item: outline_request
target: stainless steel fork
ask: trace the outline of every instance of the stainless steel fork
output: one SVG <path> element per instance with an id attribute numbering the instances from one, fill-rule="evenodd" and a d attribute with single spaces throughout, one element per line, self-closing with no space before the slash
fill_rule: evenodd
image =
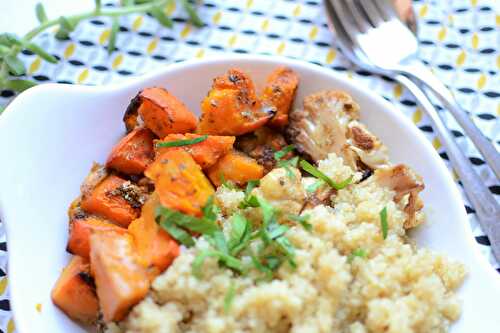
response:
<path id="1" fill-rule="evenodd" d="M 418 58 L 418 42 L 415 35 L 400 21 L 391 3 L 387 0 L 329 0 L 350 39 L 365 55 L 372 64 L 380 69 L 400 73 L 416 80 L 427 87 L 443 102 L 444 106 L 448 109 L 471 140 L 476 146 L 498 178 L 500 178 L 500 154 L 491 143 L 476 126 L 467 113 L 459 105 L 449 90 Z"/>
<path id="2" fill-rule="evenodd" d="M 500 262 L 500 213 L 500 206 L 491 193 L 475 172 L 466 156 L 462 153 L 451 134 L 445 126 L 434 107 L 427 97 L 413 81 L 413 80 L 398 72 L 381 68 L 370 62 L 370 60 L 359 46 L 352 41 L 343 23 L 333 5 L 333 2 L 343 0 L 325 0 L 325 8 L 329 21 L 336 33 L 338 41 L 343 53 L 352 61 L 359 66 L 367 70 L 392 77 L 408 88 L 415 97 L 432 122 L 433 127 L 448 153 L 452 164 L 457 171 L 462 181 L 466 193 L 476 211 L 478 220 L 483 230 L 489 236 L 491 243 L 493 252 L 498 262 Z"/>

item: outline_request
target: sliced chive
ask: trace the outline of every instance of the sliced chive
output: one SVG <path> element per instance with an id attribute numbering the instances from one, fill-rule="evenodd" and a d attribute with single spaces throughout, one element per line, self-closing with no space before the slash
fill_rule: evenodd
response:
<path id="1" fill-rule="evenodd" d="M 361 248 L 359 248 L 355 250 L 348 256 L 347 261 L 349 263 L 351 263 L 354 259 L 355 257 L 366 258 L 368 253 L 367 252 L 367 251 Z"/>
<path id="2" fill-rule="evenodd" d="M 322 180 L 334 189 L 339 190 L 344 188 L 352 182 L 353 176 L 351 176 L 343 181 L 339 183 L 334 182 L 333 180 L 318 169 L 308 162 L 304 160 L 300 160 L 300 165 L 302 169 L 318 179 Z"/>
<path id="3" fill-rule="evenodd" d="M 304 229 L 305 229 L 308 231 L 312 231 L 312 225 L 308 222 L 310 218 L 310 215 L 307 214 L 305 215 L 300 216 L 300 215 L 289 214 L 288 217 L 291 220 L 300 223 Z"/>
<path id="4" fill-rule="evenodd" d="M 292 152 L 295 148 L 295 146 L 293 145 L 289 145 L 274 153 L 274 159 L 277 161 L 279 161 L 285 157 L 288 153 Z"/>
<path id="5" fill-rule="evenodd" d="M 173 147 L 178 147 L 196 144 L 205 141 L 208 137 L 208 135 L 204 135 L 199 137 L 191 139 L 185 139 L 167 142 L 158 142 L 156 143 L 156 147 L 160 148 Z"/>
<path id="6" fill-rule="evenodd" d="M 379 212 L 380 218 L 381 226 L 383 238 L 384 240 L 387 238 L 388 232 L 388 224 L 387 211 L 387 207 L 385 207 Z"/>

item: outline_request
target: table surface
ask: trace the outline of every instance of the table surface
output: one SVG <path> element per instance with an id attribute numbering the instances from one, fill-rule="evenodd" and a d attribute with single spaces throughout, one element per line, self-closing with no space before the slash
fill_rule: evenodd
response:
<path id="1" fill-rule="evenodd" d="M 303 59 L 327 67 L 370 87 L 392 102 L 421 129 L 434 146 L 452 172 L 462 193 L 457 176 L 449 166 L 447 156 L 428 121 L 408 91 L 393 81 L 358 69 L 343 57 L 336 47 L 333 36 L 326 27 L 320 0 L 273 1 L 265 0 L 204 0 L 198 10 L 206 25 L 203 29 L 195 29 L 186 22 L 184 14 L 179 8 L 172 8 L 176 23 L 172 31 L 161 27 L 149 16 L 135 15 L 120 19 L 121 31 L 117 42 L 118 50 L 109 56 L 104 48 L 109 34 L 109 21 L 105 18 L 82 22 L 68 41 L 55 41 L 51 32 L 36 39 L 44 48 L 62 60 L 56 65 L 48 64 L 29 52 L 21 55 L 30 77 L 39 82 L 56 82 L 86 84 L 104 84 L 126 80 L 130 77 L 173 62 L 196 57 L 201 58 L 223 52 L 276 54 Z M 471 118 L 495 144 L 498 150 L 500 143 L 500 54 L 500 0 L 460 0 L 448 1 L 420 0 L 414 2 L 419 25 L 420 57 L 453 91 L 460 104 L 471 113 Z M 0 30 L 23 34 L 36 25 L 34 10 L 37 0 L 0 1 Z M 473 163 L 475 169 L 500 201 L 500 184 L 450 115 L 444 109 L 441 114 L 455 135 L 457 142 Z M 15 332 L 15 326 L 10 310 L 7 268 L 7 247 L 2 223 L 0 223 L 0 332 Z M 93 8 L 93 1 L 42 0 L 50 17 L 73 14 Z M 473 210 L 464 195 L 464 200 L 471 227 L 481 251 L 495 268 L 499 267 L 492 257 L 488 240 L 477 224 Z M 0 91 L 0 105 L 4 105 L 15 96 L 12 91 Z"/>

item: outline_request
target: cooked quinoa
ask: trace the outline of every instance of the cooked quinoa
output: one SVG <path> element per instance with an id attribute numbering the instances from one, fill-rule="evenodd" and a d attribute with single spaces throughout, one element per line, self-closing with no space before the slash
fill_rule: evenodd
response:
<path id="1" fill-rule="evenodd" d="M 192 263 L 197 254 L 210 246 L 203 237 L 199 238 L 195 246 L 184 250 L 169 268 L 153 282 L 149 296 L 137 305 L 122 323 L 108 325 L 107 333 L 126 332 L 162 333 L 171 332 L 336 332 L 350 333 L 383 332 L 403 333 L 408 332 L 445 332 L 460 315 L 460 301 L 455 294 L 466 274 L 463 265 L 442 255 L 426 249 L 418 249 L 407 237 L 404 225 L 408 217 L 405 207 L 409 199 L 395 200 L 395 192 L 375 181 L 373 176 L 361 182 L 362 173 L 354 171 L 333 153 L 319 163 L 319 169 L 338 183 L 352 175 L 352 184 L 331 194 L 329 204 L 319 204 L 301 212 L 312 226 L 310 231 L 295 223 L 285 234 L 295 248 L 296 269 L 287 264 L 281 265 L 270 282 L 259 280 L 260 273 L 253 269 L 244 276 L 220 266 L 215 258 L 207 258 L 203 266 L 203 276 L 199 279 L 192 274 Z M 306 189 L 317 179 L 302 176 L 298 170 L 292 168 L 293 178 L 282 167 L 266 175 L 253 193 L 263 197 L 281 212 L 298 213 L 311 195 Z M 221 210 L 219 220 L 227 234 L 230 228 L 229 216 L 238 211 L 251 220 L 258 220 L 260 212 L 255 208 L 237 208 L 245 196 L 242 190 L 231 189 L 221 186 L 216 191 L 216 201 Z M 382 235 L 380 212 L 385 206 L 387 210 L 388 234 L 385 240 Z M 420 221 L 425 217 L 419 211 L 416 219 Z M 242 257 L 243 262 L 250 262 L 250 257 Z M 361 251 L 364 255 L 352 255 Z"/>

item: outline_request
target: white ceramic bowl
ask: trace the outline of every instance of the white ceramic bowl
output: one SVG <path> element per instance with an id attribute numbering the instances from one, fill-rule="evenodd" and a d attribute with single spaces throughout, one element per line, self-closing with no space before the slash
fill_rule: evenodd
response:
<path id="1" fill-rule="evenodd" d="M 10 290 L 17 329 L 21 333 L 45 332 L 58 333 L 80 332 L 84 330 L 69 319 L 50 302 L 50 290 L 69 258 L 65 250 L 68 228 L 66 211 L 70 203 L 79 193 L 79 186 L 94 161 L 104 162 L 111 148 L 124 133 L 123 114 L 131 98 L 142 88 L 155 85 L 164 86 L 183 101 L 193 110 L 199 111 L 199 104 L 208 91 L 214 77 L 234 66 L 249 72 L 259 86 L 270 71 L 279 65 L 288 65 L 300 74 L 301 81 L 296 100 L 300 102 L 304 96 L 322 89 L 342 89 L 351 94 L 360 105 L 362 119 L 389 148 L 392 161 L 407 163 L 423 176 L 426 186 L 423 196 L 428 216 L 428 223 L 411 234 L 419 245 L 435 249 L 462 261 L 468 266 L 470 273 L 459 293 L 464 302 L 462 318 L 452 326 L 451 332 L 499 332 L 500 280 L 476 248 L 458 191 L 442 161 L 423 135 L 392 105 L 355 82 L 338 76 L 330 70 L 306 63 L 283 58 L 258 56 L 226 56 L 218 59 L 185 62 L 169 66 L 122 85 L 100 87 L 48 84 L 32 88 L 15 99 L 0 118 L 0 217 L 6 225 L 8 239 Z M 38 303 L 42 304 L 42 312 L 35 310 Z"/>

